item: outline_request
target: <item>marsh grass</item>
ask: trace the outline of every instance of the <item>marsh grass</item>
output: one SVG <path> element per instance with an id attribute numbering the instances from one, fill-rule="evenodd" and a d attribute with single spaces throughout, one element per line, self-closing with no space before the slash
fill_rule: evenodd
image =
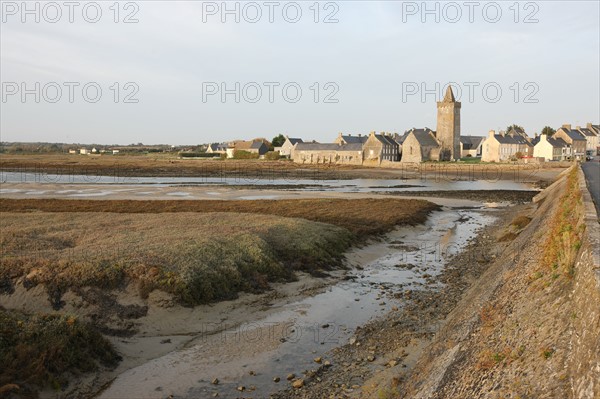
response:
<path id="1" fill-rule="evenodd" d="M 343 252 L 351 245 L 354 236 L 345 228 L 305 220 L 264 215 L 224 213 L 122 214 L 90 213 L 36 213 L 23 214 L 4 213 L 1 244 L 0 278 L 14 279 L 25 275 L 26 287 L 44 283 L 49 294 L 57 296 L 56 307 L 60 307 L 60 295 L 71 287 L 94 286 L 104 288 L 117 288 L 129 282 L 136 282 L 143 297 L 155 288 L 172 293 L 184 303 L 191 305 L 236 297 L 239 291 L 258 292 L 267 288 L 269 282 L 293 280 L 295 270 L 315 272 L 340 266 Z"/>
<path id="2" fill-rule="evenodd" d="M 0 199 L 0 212 L 31 212 L 35 211 L 52 212 L 153 213 L 168 213 L 191 212 L 201 213 L 222 212 L 249 213 L 297 218 L 326 223 L 346 228 L 358 237 L 388 232 L 396 226 L 404 224 L 416 225 L 424 222 L 430 212 L 441 208 L 437 205 L 424 200 L 412 199 L 315 199 L 281 200 L 258 200 L 254 201 L 238 200 L 225 201 L 213 200 L 76 200 L 54 199 L 5 199 Z"/>
<path id="3" fill-rule="evenodd" d="M 68 384 L 64 373 L 68 371 L 75 374 L 88 372 L 97 370 L 99 366 L 110 367 L 116 366 L 120 358 L 107 340 L 90 325 L 72 316 L 41 314 L 30 315 L 16 311 L 9 311 L 0 307 L 0 387 L 14 384 L 19 387 L 18 393 L 26 397 L 33 397 L 36 386 L 49 386 L 55 389 L 60 389 Z"/>

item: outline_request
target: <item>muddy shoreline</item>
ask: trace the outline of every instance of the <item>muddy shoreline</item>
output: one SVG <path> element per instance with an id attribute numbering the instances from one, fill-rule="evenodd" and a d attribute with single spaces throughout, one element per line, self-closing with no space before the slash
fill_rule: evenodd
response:
<path id="1" fill-rule="evenodd" d="M 348 343 L 333 350 L 331 356 L 331 366 L 314 368 L 306 371 L 303 378 L 304 386 L 298 389 L 291 387 L 273 396 L 276 399 L 294 398 L 317 399 L 328 397 L 343 398 L 374 398 L 387 397 L 393 393 L 392 388 L 402 383 L 404 378 L 409 375 L 424 349 L 442 325 L 446 316 L 451 312 L 469 287 L 505 249 L 508 244 L 498 242 L 498 237 L 505 230 L 514 216 L 532 205 L 517 205 L 500 210 L 496 215 L 498 218 L 493 224 L 486 227 L 469 243 L 466 249 L 453 257 L 436 280 L 442 288 L 434 286 L 430 289 L 405 291 L 402 296 L 406 306 L 391 311 L 381 318 L 375 320 L 359 328 Z M 398 295 L 398 293 L 387 293 L 384 288 L 381 295 Z"/>

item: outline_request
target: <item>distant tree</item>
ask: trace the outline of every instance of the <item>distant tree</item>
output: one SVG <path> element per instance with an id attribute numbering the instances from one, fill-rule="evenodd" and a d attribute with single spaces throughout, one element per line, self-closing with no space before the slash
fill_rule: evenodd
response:
<path id="1" fill-rule="evenodd" d="M 272 146 L 274 147 L 278 147 L 282 146 L 285 142 L 286 139 L 282 134 L 278 134 L 280 135 L 275 136 L 272 141 Z"/>
<path id="2" fill-rule="evenodd" d="M 512 128 L 518 129 L 522 129 L 524 132 L 524 128 L 522 126 L 515 124 L 511 125 L 509 125 L 506 130 L 507 134 Z"/>
<path id="3" fill-rule="evenodd" d="M 556 130 L 549 126 L 546 126 L 542 129 L 541 134 L 544 135 L 544 134 L 547 135 L 549 137 L 553 135 L 556 131 Z"/>

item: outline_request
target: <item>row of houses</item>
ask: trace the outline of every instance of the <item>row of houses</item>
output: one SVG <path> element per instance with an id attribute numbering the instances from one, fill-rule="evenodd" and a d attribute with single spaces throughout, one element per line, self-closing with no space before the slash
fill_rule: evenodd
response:
<path id="1" fill-rule="evenodd" d="M 576 160 L 585 160 L 587 156 L 597 154 L 600 144 L 600 126 L 589 123 L 583 128 L 578 126 L 574 129 L 568 124 L 563 125 L 551 136 L 544 134 L 530 138 L 522 129 L 514 128 L 507 133 L 490 131 L 487 137 L 481 141 L 481 159 L 485 162 L 503 162 L 520 158 L 532 158 L 547 161 Z"/>
<path id="2" fill-rule="evenodd" d="M 88 148 L 82 148 L 78 149 L 70 149 L 68 150 L 69 154 L 79 154 L 83 155 L 98 154 L 110 153 L 114 154 L 118 154 L 120 150 L 116 149 L 109 150 L 105 149 L 98 150 L 95 148 L 90 149 Z"/>
<path id="3" fill-rule="evenodd" d="M 332 143 L 303 142 L 301 138 L 286 138 L 286 142 L 281 148 L 281 154 L 289 157 L 297 163 L 337 163 L 359 165 L 375 162 L 381 163 L 385 161 L 396 162 L 420 162 L 439 159 L 441 146 L 434 131 L 426 127 L 419 129 L 413 128 L 401 135 L 397 134 L 371 132 L 369 135 L 344 135 L 340 133 Z M 570 125 L 565 125 L 558 129 L 551 137 L 536 134 L 533 138 L 528 136 L 522 128 L 513 127 L 507 132 L 490 131 L 487 137 L 479 136 L 460 136 L 460 158 L 479 157 L 485 162 L 506 162 L 521 159 L 535 159 L 540 161 L 585 160 L 587 155 L 594 154 L 599 150 L 600 131 L 599 126 L 589 123 L 585 128 L 577 127 L 573 130 Z"/>
<path id="4" fill-rule="evenodd" d="M 283 145 L 274 149 L 282 156 L 290 158 L 297 163 L 319 164 L 380 165 L 386 162 L 409 162 L 414 163 L 440 159 L 442 147 L 434 131 L 426 127 L 410 129 L 403 134 L 381 133 L 372 132 L 366 135 L 339 134 L 331 143 L 307 142 L 300 138 L 287 137 Z M 537 135 L 531 139 L 522 128 L 513 127 L 507 132 L 490 131 L 487 137 L 479 136 L 460 136 L 460 158 L 479 157 L 485 162 L 504 162 L 511 161 L 521 158 L 554 161 L 577 159 L 585 160 L 587 154 L 596 153 L 599 145 L 600 127 L 589 122 L 585 128 L 577 127 L 573 130 L 570 125 L 564 125 L 551 136 Z M 251 141 L 239 141 L 226 144 L 209 144 L 207 153 L 226 154 L 230 158 L 234 158 L 234 151 L 242 150 L 262 156 L 270 149 L 261 139 Z"/>

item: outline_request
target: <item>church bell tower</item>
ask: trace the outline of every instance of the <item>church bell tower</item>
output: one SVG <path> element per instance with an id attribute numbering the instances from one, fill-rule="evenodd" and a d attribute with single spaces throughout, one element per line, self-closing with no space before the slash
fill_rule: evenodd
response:
<path id="1" fill-rule="evenodd" d="M 439 141 L 441 145 L 440 160 L 447 161 L 460 159 L 460 115 L 461 103 L 456 101 L 452 89 L 449 85 L 443 100 L 437 103 L 437 124 L 436 137 Z"/>

